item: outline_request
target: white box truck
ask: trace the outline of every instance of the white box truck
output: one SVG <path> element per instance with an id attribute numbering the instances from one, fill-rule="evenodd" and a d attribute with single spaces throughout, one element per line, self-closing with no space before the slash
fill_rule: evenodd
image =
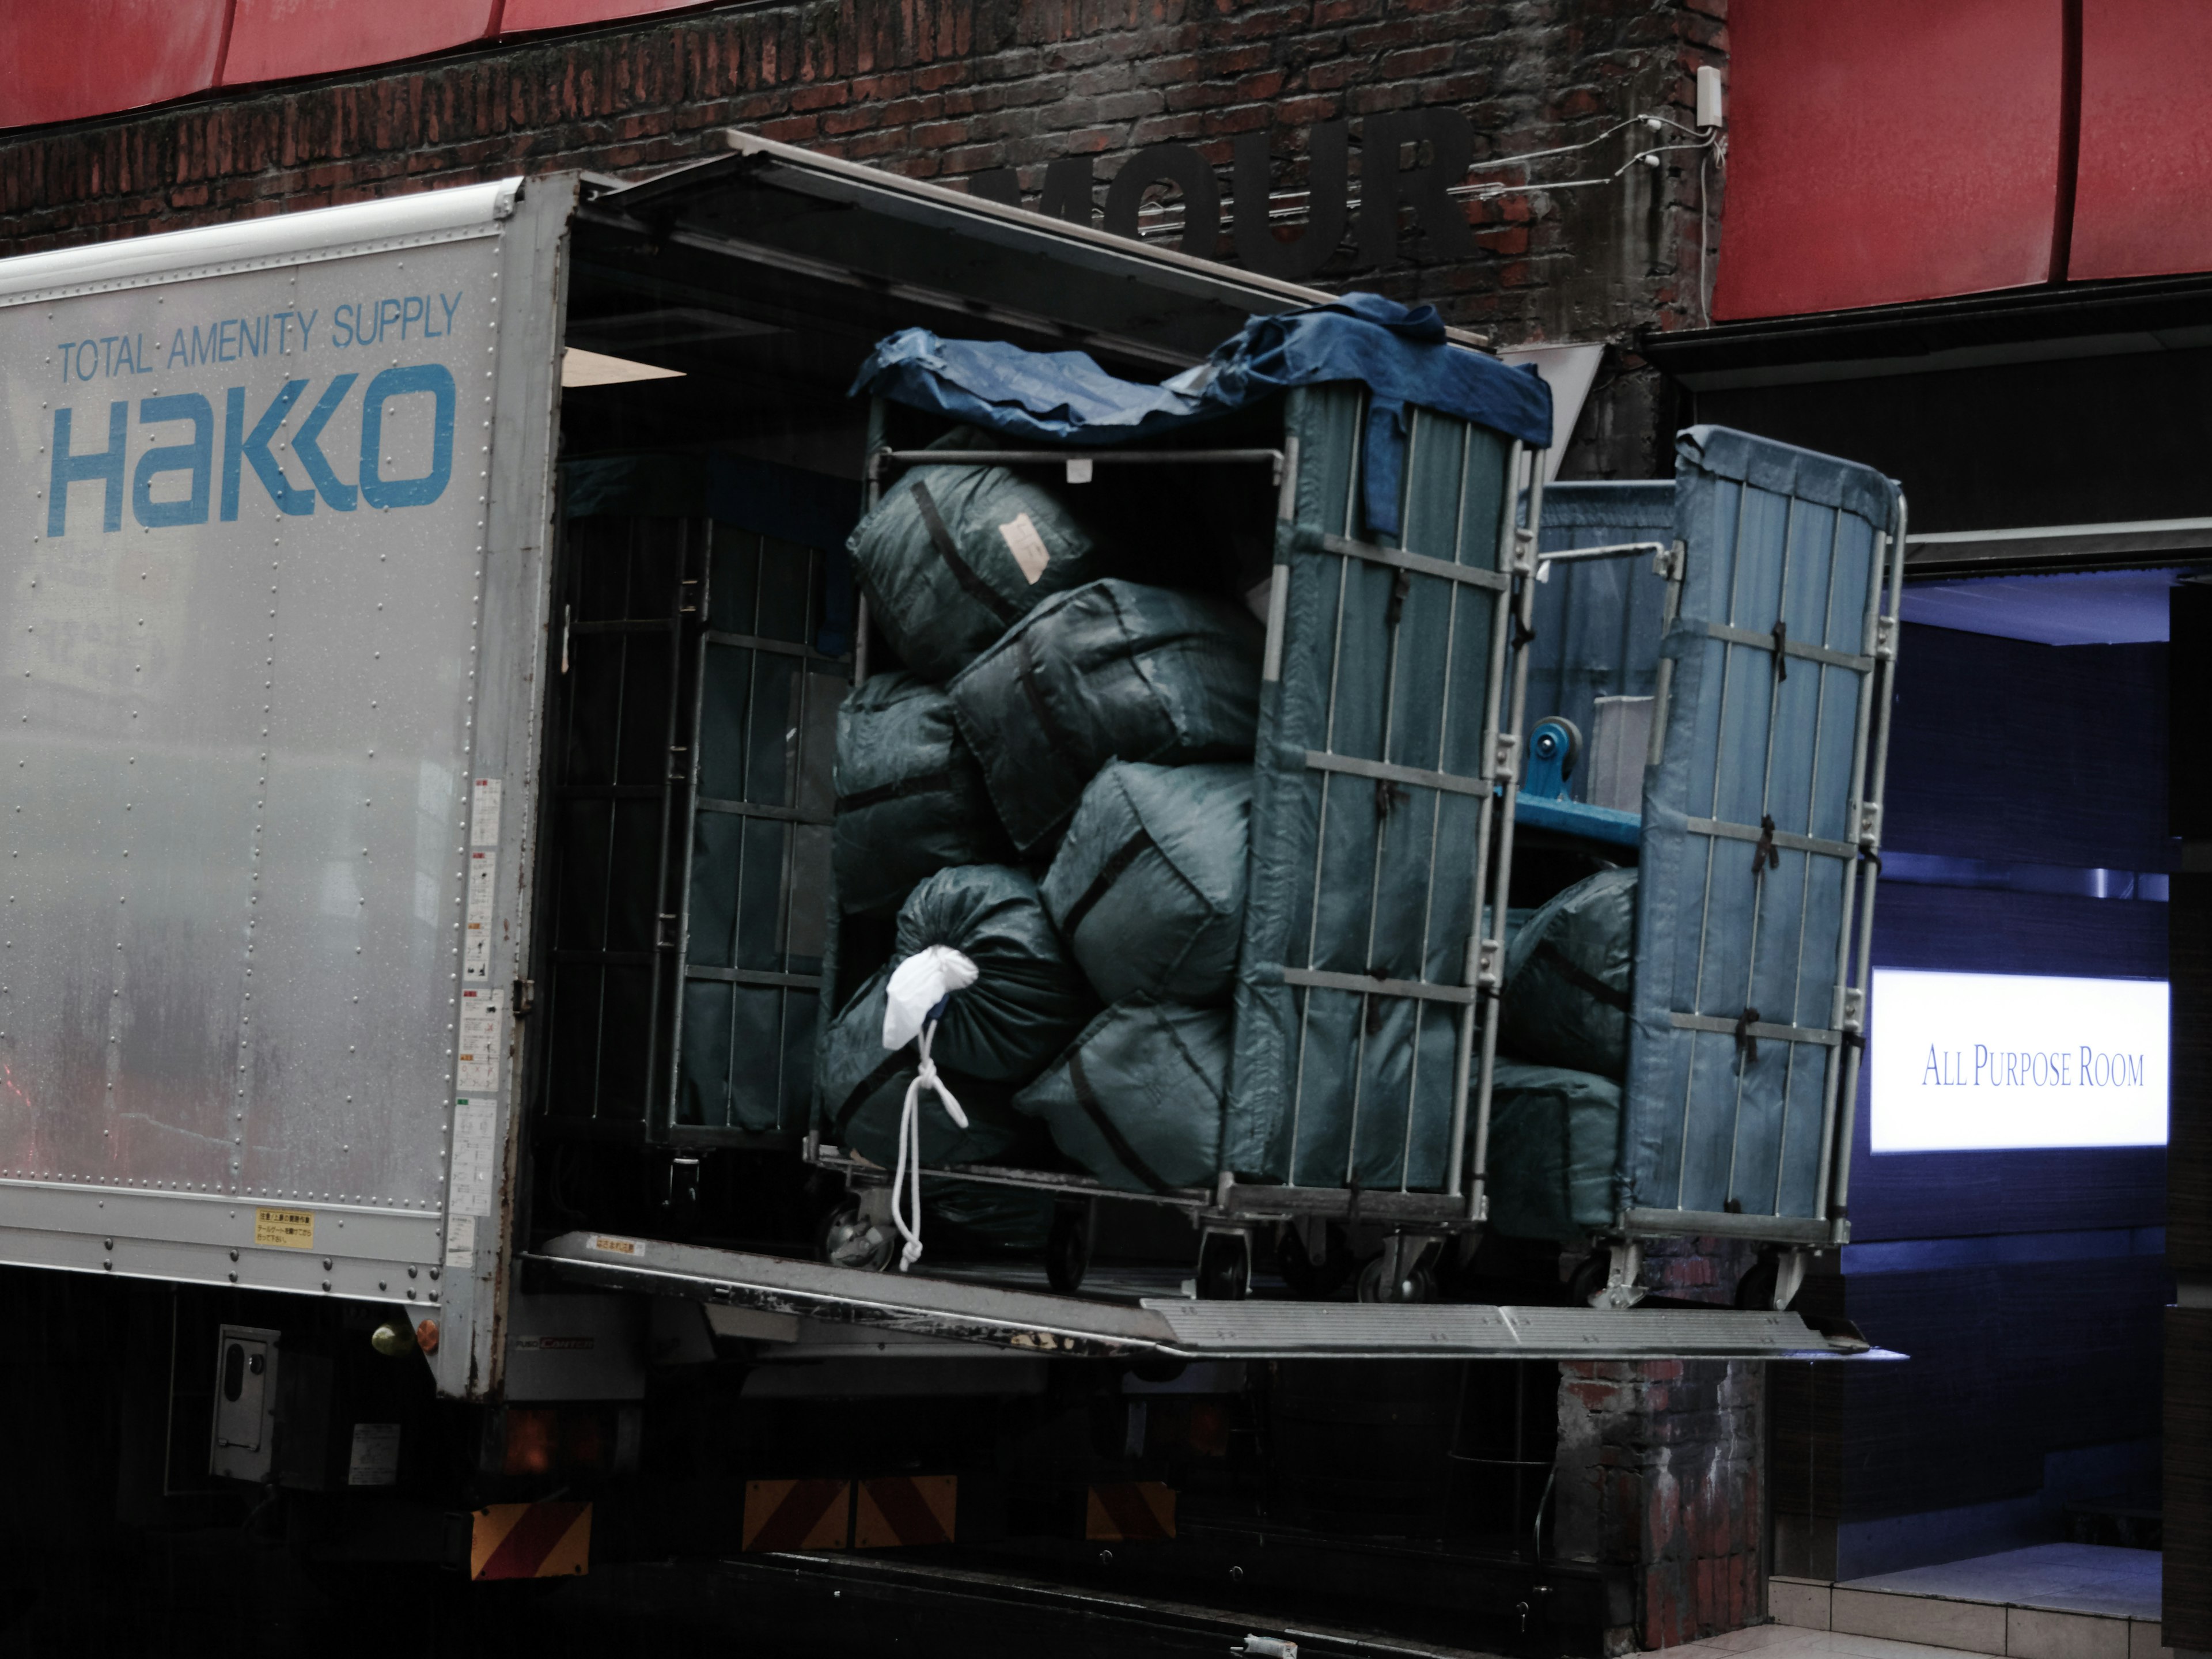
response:
<path id="1" fill-rule="evenodd" d="M 1124 374 L 1155 378 L 1196 361 L 1252 314 L 1313 302 L 1310 291 L 733 134 L 728 154 L 635 186 L 567 174 L 459 187 L 0 260 L 1 484 L 11 502 L 0 671 L 7 860 L 0 951 L 0 1264 L 170 1287 L 169 1356 L 145 1397 L 160 1414 L 164 1494 L 242 1479 L 329 1503 L 414 1502 L 418 1554 L 486 1571 L 486 1506 L 651 1473 L 659 1367 L 737 1375 L 732 1401 L 897 1394 L 928 1361 L 927 1393 L 972 1401 L 1059 1389 L 1053 1364 L 1192 1371 L 1233 1397 L 1252 1366 L 1313 1358 L 1836 1356 L 1865 1346 L 1781 1310 L 1206 1302 L 1095 1274 L 1090 1296 L 1054 1295 L 1021 1272 L 866 1273 L 805 1258 L 842 1182 L 806 1155 L 805 1084 L 819 969 L 828 721 L 849 674 L 852 622 L 831 537 L 791 526 L 858 509 L 868 411 L 845 392 L 870 343 L 905 325 L 1089 353 Z M 708 647 L 745 653 L 758 738 L 743 763 L 775 775 L 728 807 L 780 928 L 767 958 L 711 961 L 690 944 L 701 629 Z M 779 1479 L 867 1475 L 803 1435 L 727 1477 L 721 1509 L 739 1516 Z M 678 1054 L 677 1012 L 699 985 L 722 995 L 723 1048 Z M 593 598 L 574 550 L 624 538 L 627 593 Z M 568 483 L 631 495 L 595 520 L 563 501 L 563 459 L 630 458 Z M 1145 1458 L 1141 1411 L 1109 1457 L 1125 1476 Z M 755 504 L 736 549 L 717 489 Z M 763 1545 L 821 1543 L 846 1522 L 817 1521 Z M 799 610 L 770 617 L 775 561 Z"/>

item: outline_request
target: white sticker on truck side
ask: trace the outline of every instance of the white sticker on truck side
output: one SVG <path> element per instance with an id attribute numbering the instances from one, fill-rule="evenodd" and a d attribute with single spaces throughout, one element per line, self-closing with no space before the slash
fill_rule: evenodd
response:
<path id="1" fill-rule="evenodd" d="M 453 1127 L 449 1213 L 455 1218 L 489 1217 L 496 1170 L 496 1103 L 463 1097 L 457 1101 Z M 449 1237 L 449 1252 L 458 1243 L 473 1246 L 473 1224 L 456 1224 Z"/>
<path id="2" fill-rule="evenodd" d="M 470 842 L 472 847 L 495 846 L 499 840 L 501 794 L 501 780 L 489 778 L 479 778 L 473 781 L 471 794 L 471 804 Z"/>
<path id="3" fill-rule="evenodd" d="M 464 979 L 469 982 L 485 982 L 489 977 L 493 933 L 492 921 L 496 882 L 496 853 L 489 849 L 471 852 L 468 863 L 465 929 Z"/>
<path id="4" fill-rule="evenodd" d="M 506 1042 L 501 994 L 497 988 L 465 989 L 462 990 L 457 1089 L 472 1093 L 495 1093 L 500 1086 L 500 1057 Z"/>
<path id="5" fill-rule="evenodd" d="M 402 1431 L 399 1424 L 358 1423 L 353 1426 L 347 1484 L 350 1486 L 389 1486 L 397 1485 Z"/>

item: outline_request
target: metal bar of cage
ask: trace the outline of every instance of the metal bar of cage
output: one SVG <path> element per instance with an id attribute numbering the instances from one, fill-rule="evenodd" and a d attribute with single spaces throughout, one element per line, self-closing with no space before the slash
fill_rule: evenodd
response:
<path id="1" fill-rule="evenodd" d="M 1850 1032 L 1851 921 L 1858 898 L 1857 878 L 1860 848 L 1855 842 L 1843 871 L 1843 924 L 1838 935 L 1832 1018 L 1838 1030 Z M 1862 676 L 1852 764 L 1851 830 L 1862 833 L 1869 776 L 1868 767 L 1872 722 L 1887 717 L 1875 697 L 1877 675 Z M 1824 1080 L 1821 1141 L 1814 1194 L 1815 1214 L 1825 1219 L 1830 1217 L 1830 1184 L 1843 1072 L 1848 1067 L 1832 1062 Z M 1874 659 L 1879 648 L 1884 559 L 1892 544 L 1887 532 L 1878 532 L 1863 630 L 1863 653 Z M 1894 545 L 1903 546 L 1901 533 Z"/>
<path id="2" fill-rule="evenodd" d="M 1479 889 L 1476 915 L 1489 924 L 1479 956 L 1482 979 L 1491 995 L 1481 1026 L 1480 1064 L 1475 1099 L 1474 1167 L 1468 1183 L 1468 1220 L 1480 1222 L 1487 1218 L 1488 1140 L 1498 1036 L 1498 1012 L 1502 985 L 1504 926 L 1510 895 L 1516 805 L 1522 768 L 1528 666 L 1526 642 L 1533 635 L 1536 543 L 1540 531 L 1545 471 L 1535 452 L 1517 447 L 1508 475 L 1501 550 L 1518 583 L 1512 606 L 1511 689 L 1507 715 L 1490 757 L 1500 790 L 1495 864 L 1488 917 L 1484 919 Z M 1525 458 L 1528 473 L 1526 526 L 1520 525 L 1519 465 Z M 1501 623 L 1508 606 L 1499 605 Z"/>
<path id="3" fill-rule="evenodd" d="M 868 482 L 872 487 L 879 483 L 882 470 L 893 465 L 1049 465 L 1067 467 L 1071 482 L 1081 482 L 1091 466 L 1132 465 L 1269 464 L 1273 471 L 1273 483 L 1281 483 L 1285 459 L 1284 451 L 1274 447 L 1241 447 L 1183 450 L 1063 449 L 1018 449 L 902 450 L 883 447 L 873 450 L 868 462 Z"/>
<path id="4" fill-rule="evenodd" d="M 1874 907 L 1880 872 L 1880 837 L 1889 739 L 1906 544 L 1906 501 L 1899 495 L 1887 602 L 1875 643 L 1879 686 L 1875 702 L 1879 724 L 1874 733 L 1874 752 L 1869 773 L 1870 799 L 1861 808 L 1860 836 L 1868 866 L 1864 892 L 1860 901 L 1858 950 L 1853 983 L 1844 1000 L 1845 1018 L 1856 1020 L 1856 1028 L 1845 1027 L 1856 1040 L 1844 1044 L 1835 1138 L 1832 1196 L 1827 1213 L 1840 1230 L 1847 1226 L 1850 1169 L 1855 1134 L 1857 1078 L 1864 1039 L 1865 1002 L 1869 980 Z"/>
<path id="5" fill-rule="evenodd" d="M 1352 561 L 1349 556 L 1339 558 L 1323 736 L 1323 753 L 1334 752 L 1345 615 Z M 1310 900 L 1304 971 L 1314 971 L 1322 908 L 1321 898 L 1331 802 L 1332 772 L 1322 770 L 1314 842 L 1313 890 Z M 1291 1118 L 1289 1142 L 1289 1169 L 1294 1182 L 1298 1174 L 1297 1154 L 1306 1083 L 1305 1059 L 1310 1031 L 1313 1000 L 1310 987 L 1298 999 L 1297 1060 L 1292 1069 Z M 1352 535 L 1356 480 L 1364 470 L 1366 427 L 1364 402 L 1354 423 L 1337 534 L 1346 540 Z"/>
<path id="6" fill-rule="evenodd" d="M 1386 612 L 1387 644 L 1381 696 L 1381 722 L 1376 746 L 1385 761 L 1392 751 L 1396 726 L 1396 698 L 1404 635 L 1402 604 Z M 1352 1079 L 1351 1120 L 1345 1152 L 1345 1185 L 1357 1182 L 1366 1090 L 1368 1041 L 1371 1022 L 1364 1017 L 1359 1024 Z M 1373 962 L 1383 891 L 1390 817 L 1379 811 L 1368 877 L 1366 937 L 1362 959 Z M 1418 448 L 1425 428 L 1417 411 L 1409 410 L 1406 453 L 1400 469 L 1398 510 L 1402 540 Z M 1409 1075 L 1418 1087 L 1418 1024 L 1419 1011 L 1417 1002 L 1415 1036 Z M 1409 1097 L 1407 1132 L 1411 1134 L 1411 1102 Z M 1363 1006 L 1377 991 L 1363 993 Z M 1317 863 L 1325 849 L 1316 845 Z"/>
<path id="7" fill-rule="evenodd" d="M 672 957 L 673 1006 L 671 1015 L 665 1090 L 658 1091 L 647 1107 L 652 1129 L 664 1139 L 674 1129 L 678 1111 L 690 945 L 700 767 L 703 747 L 702 721 L 706 662 L 710 642 L 703 624 L 709 613 L 713 531 L 711 520 L 686 521 L 687 528 L 695 522 L 703 526 L 706 542 L 700 558 L 696 612 L 702 623 L 692 656 L 688 753 L 681 777 L 670 776 L 671 793 L 680 797 L 683 823 Z M 678 610 L 675 647 L 671 654 L 671 673 L 678 702 L 681 700 L 683 651 L 681 635 L 683 573 L 690 565 L 689 536 L 678 562 Z M 675 750 L 672 744 L 668 769 L 673 775 Z"/>
<path id="8" fill-rule="evenodd" d="M 1808 855 L 1802 867 L 1790 1003 L 1793 1018 L 1802 1000 L 1805 974 L 1805 946 L 1814 894 L 1814 859 Z M 1784 1206 L 1790 1121 L 1796 1089 L 1795 1057 L 1785 1073 L 1773 1186 L 1767 1209 L 1778 1215 Z M 1806 830 L 1810 839 L 1819 799 L 1822 732 L 1826 720 L 1826 672 L 1831 664 L 1823 662 L 1817 673 L 1812 772 L 1808 786 Z M 1839 511 L 1832 520 L 1827 576 L 1820 633 L 1823 641 L 1829 638 L 1835 623 L 1838 576 L 1842 564 L 1844 516 Z M 1853 763 L 1844 775 L 1851 793 L 1846 813 L 1853 811 L 1862 781 L 1856 763 L 1863 722 L 1856 717 L 1858 698 L 1854 695 Z M 1882 545 L 1878 533 L 1870 557 L 1869 594 L 1878 596 Z M 1826 1096 L 1829 1073 L 1835 1069 L 1835 1057 L 1830 1054 L 1822 1061 L 1820 1093 Z M 1852 684 L 1855 694 L 1864 690 L 1866 673 L 1853 669 L 1859 676 Z M 1816 1176 L 1813 1205 L 1819 1209 L 1820 1188 Z"/>
<path id="9" fill-rule="evenodd" d="M 1799 503 L 1793 496 L 1785 505 L 1779 578 L 1774 602 L 1777 621 L 1765 640 L 1776 656 L 1767 682 L 1765 730 L 1761 763 L 1759 800 L 1762 825 L 1774 821 L 1776 737 L 1783 713 L 1784 661 L 1780 647 L 1791 599 L 1791 579 L 1796 569 L 1793 554 Z M 1741 1006 L 1747 1011 L 1754 1006 L 1760 965 L 1760 950 L 1769 888 L 1762 857 L 1755 853 L 1753 868 L 1753 888 L 1748 942 L 1742 969 L 1743 993 Z M 1749 1068 L 1740 1064 L 1736 1069 L 1729 1127 L 1728 1171 L 1723 1186 L 1727 1201 L 1733 1202 L 1741 1137 L 1741 1124 Z M 1787 1088 L 1790 1063 L 1784 1062 L 1784 1088 Z M 1715 791 L 1717 800 L 1721 783 L 1717 763 Z M 1737 568 L 1741 574 L 1742 550 L 1739 544 Z M 1684 1137 L 1686 1162 L 1688 1136 Z"/>
<path id="10" fill-rule="evenodd" d="M 1567 564 L 1613 560 L 1646 555 L 1664 555 L 1668 550 L 1666 544 L 1656 542 L 1635 542 L 1583 548 L 1568 549 L 1539 553 L 1535 559 L 1539 568 L 1554 564 Z"/>
<path id="11" fill-rule="evenodd" d="M 1692 1003 L 1702 1005 L 1706 970 L 1707 947 L 1711 937 L 1711 920 L 1718 843 L 1709 840 L 1699 896 L 1697 964 L 1691 983 Z M 1680 1109 L 1683 1133 L 1677 1156 L 1675 1189 L 1678 1206 L 1686 1176 L 1690 1145 L 1687 1131 L 1697 1093 L 1698 1049 L 1692 1044 L 1684 1069 Z M 1741 586 L 1742 550 L 1746 517 L 1752 497 L 1748 488 L 1737 490 L 1733 534 L 1729 540 L 1731 560 L 1726 613 L 1733 627 L 1736 615 L 1736 598 Z M 1724 647 L 1721 654 L 1718 701 L 1719 720 L 1725 722 L 1729 688 L 1735 665 L 1735 653 Z M 1708 817 L 1717 821 L 1723 775 L 1719 762 L 1719 744 L 1717 738 L 1715 767 L 1711 785 Z"/>
<path id="12" fill-rule="evenodd" d="M 1461 562 L 1466 550 L 1468 471 L 1473 442 L 1473 427 L 1460 424 L 1451 541 L 1452 570 L 1496 579 L 1501 573 L 1472 571 Z M 1458 701 L 1450 680 L 1456 659 L 1461 603 L 1466 590 L 1455 582 L 1449 592 L 1444 650 L 1446 695 L 1440 699 L 1436 755 L 1440 763 L 1449 750 L 1452 713 Z M 1437 874 L 1444 860 L 1440 856 L 1444 790 L 1432 793 L 1429 838 L 1430 855 L 1424 886 L 1421 933 L 1418 958 L 1425 973 L 1430 958 L 1431 925 L 1435 915 Z M 1447 1134 L 1447 1193 L 1455 1189 L 1450 1174 L 1462 1157 L 1465 1111 L 1463 1069 L 1459 1062 L 1459 1034 L 1455 1030 L 1452 1085 L 1455 1096 Z M 1409 1184 L 1422 1019 L 1426 1011 L 1416 1009 L 1413 1050 L 1415 1062 L 1408 1088 L 1407 1124 L 1401 1179 L 1401 1189 Z M 1471 932 L 1480 932 L 1483 896 L 1478 883 L 1470 890 Z M 1458 987 L 1470 1006 L 1460 1016 L 1462 1024 L 1476 1012 L 1472 989 Z"/>

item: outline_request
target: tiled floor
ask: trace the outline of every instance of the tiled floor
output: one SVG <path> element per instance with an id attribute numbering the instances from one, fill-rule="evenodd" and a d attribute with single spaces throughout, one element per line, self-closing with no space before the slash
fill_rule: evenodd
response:
<path id="1" fill-rule="evenodd" d="M 1777 1577 L 1770 1581 L 1770 1610 L 1778 1624 L 1847 1644 L 1873 1642 L 1881 1649 L 1975 1653 L 2014 1659 L 2170 1659 L 2160 1626 L 2161 1558 L 2158 1553 L 2076 1545 L 2050 1545 L 1834 1583 Z"/>
<path id="2" fill-rule="evenodd" d="M 2162 1557 L 2159 1552 L 2072 1544 L 2051 1544 L 1952 1563 L 1912 1569 L 1853 1580 L 1841 1589 L 1883 1591 L 2136 1620 L 2157 1620 L 2160 1615 Z"/>
<path id="3" fill-rule="evenodd" d="M 1737 1659 L 1753 1653 L 1760 1659 L 1960 1659 L 1960 1650 L 1856 1635 L 1771 1625 L 1750 1628 L 1668 1650 L 1671 1655 L 1696 1655 L 1700 1659 Z"/>

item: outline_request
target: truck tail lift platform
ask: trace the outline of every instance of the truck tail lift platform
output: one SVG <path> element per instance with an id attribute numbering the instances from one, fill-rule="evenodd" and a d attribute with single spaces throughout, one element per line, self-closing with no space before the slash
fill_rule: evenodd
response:
<path id="1" fill-rule="evenodd" d="M 1795 1312 L 1698 1308 L 1609 1309 L 1432 1304 L 1318 1304 L 1144 1297 L 1125 1303 L 1058 1295 L 988 1283 L 872 1273 L 807 1261 L 641 1239 L 580 1232 L 552 1238 L 523 1260 L 569 1282 L 1000 1347 L 1030 1354 L 1184 1360 L 1311 1358 L 1669 1358 L 1818 1359 L 1887 1357 L 1846 1327 L 1823 1333 Z"/>

